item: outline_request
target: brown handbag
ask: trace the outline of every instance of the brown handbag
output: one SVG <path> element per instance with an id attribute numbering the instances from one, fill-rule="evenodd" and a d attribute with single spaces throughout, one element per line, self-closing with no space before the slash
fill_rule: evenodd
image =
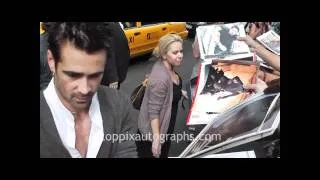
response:
<path id="1" fill-rule="evenodd" d="M 146 78 L 141 84 L 134 89 L 132 93 L 130 98 L 133 106 L 135 109 L 140 110 L 141 105 L 144 97 L 145 91 L 146 88 L 149 82 L 149 78 Z"/>

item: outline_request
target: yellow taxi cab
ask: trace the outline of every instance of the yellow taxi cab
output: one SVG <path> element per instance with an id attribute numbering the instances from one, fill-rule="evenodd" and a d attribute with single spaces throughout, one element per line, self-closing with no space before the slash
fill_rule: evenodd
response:
<path id="1" fill-rule="evenodd" d="M 145 54 L 151 53 L 156 46 L 158 42 L 161 37 L 167 34 L 175 34 L 179 35 L 182 39 L 186 39 L 188 36 L 188 31 L 186 28 L 186 22 L 121 22 L 123 26 L 128 42 L 130 51 L 130 57 L 134 57 Z"/>
<path id="2" fill-rule="evenodd" d="M 130 56 L 133 57 L 146 54 L 151 53 L 156 46 L 160 38 L 165 35 L 170 33 L 174 34 L 178 34 L 182 39 L 186 39 L 188 36 L 188 31 L 186 28 L 186 22 L 120 22 L 123 26 L 125 34 L 127 38 L 130 51 Z M 40 22 L 40 35 L 45 31 L 42 29 L 42 22 Z"/>
<path id="3" fill-rule="evenodd" d="M 42 27 L 42 22 L 40 22 L 40 33 L 41 35 L 44 31 Z"/>

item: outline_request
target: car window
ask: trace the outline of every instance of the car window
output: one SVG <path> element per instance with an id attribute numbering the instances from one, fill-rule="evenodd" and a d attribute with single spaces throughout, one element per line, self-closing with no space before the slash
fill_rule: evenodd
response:
<path id="1" fill-rule="evenodd" d="M 154 25 L 155 24 L 164 23 L 162 22 L 141 22 L 142 26 Z"/>
<path id="2" fill-rule="evenodd" d="M 129 28 L 133 28 L 136 27 L 136 22 L 120 22 L 123 24 L 124 28 L 125 29 Z"/>

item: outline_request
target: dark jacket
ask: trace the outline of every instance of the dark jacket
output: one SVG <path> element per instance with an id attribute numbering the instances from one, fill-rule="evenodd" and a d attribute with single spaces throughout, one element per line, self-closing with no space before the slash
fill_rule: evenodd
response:
<path id="1" fill-rule="evenodd" d="M 127 39 L 125 34 L 120 25 L 118 22 L 114 22 L 116 23 L 110 23 L 110 27 L 112 31 L 111 45 L 110 49 L 111 57 L 109 56 L 107 60 L 106 66 L 103 78 L 101 84 L 104 85 L 109 85 L 109 83 L 116 82 L 122 83 L 126 78 L 128 67 L 128 66 L 130 59 L 130 52 Z"/>
<path id="2" fill-rule="evenodd" d="M 47 52 L 48 46 L 47 37 L 47 33 L 44 33 L 40 35 L 40 90 L 41 90 L 45 89 L 48 85 L 52 77 L 52 75 L 49 66 L 47 62 Z"/>
<path id="3" fill-rule="evenodd" d="M 128 97 L 119 91 L 107 87 L 101 86 L 98 90 L 98 96 L 101 114 L 103 119 L 104 137 L 108 134 L 128 134 L 129 139 L 131 134 L 135 134 L 137 131 L 137 122 L 132 113 L 133 109 Z M 45 99 L 42 91 L 40 91 L 40 157 L 47 158 L 72 158 L 68 151 L 64 146 L 59 136 L 58 130 L 55 125 L 53 117 L 49 107 Z M 135 141 L 132 139 L 116 142 L 108 141 L 104 139 L 96 158 L 128 158 L 137 157 Z"/>

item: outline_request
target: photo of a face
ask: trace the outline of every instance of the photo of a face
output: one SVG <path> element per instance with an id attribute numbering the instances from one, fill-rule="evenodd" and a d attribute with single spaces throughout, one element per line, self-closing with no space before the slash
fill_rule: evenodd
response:
<path id="1" fill-rule="evenodd" d="M 166 61 L 173 66 L 180 66 L 182 62 L 183 58 L 183 46 L 181 42 L 176 41 L 169 45 L 168 50 L 168 51 L 165 56 L 165 61 Z"/>
<path id="2" fill-rule="evenodd" d="M 55 63 L 51 54 L 52 53 L 48 54 L 50 59 L 49 64 L 51 71 L 55 72 L 53 77 L 57 93 L 63 104 L 70 109 L 74 110 L 79 110 L 88 108 L 90 106 L 92 98 L 94 94 L 97 90 L 100 84 L 103 74 L 105 65 L 106 57 L 106 51 L 99 51 L 95 53 L 89 54 L 78 49 L 71 43 L 67 43 L 62 45 L 61 52 L 61 61 L 56 64 Z"/>
<path id="3" fill-rule="evenodd" d="M 230 28 L 229 33 L 231 36 L 236 37 L 240 35 L 239 30 L 240 29 L 236 26 L 234 26 Z"/>
<path id="4" fill-rule="evenodd" d="M 218 24 L 205 26 L 201 26 L 197 28 L 197 36 L 199 43 L 200 55 L 202 59 L 206 59 L 210 60 L 215 59 L 219 59 L 232 60 L 252 56 L 249 49 L 248 45 L 244 42 L 236 40 L 239 37 L 245 37 L 245 32 L 243 24 L 239 23 L 230 23 L 228 24 Z"/>

